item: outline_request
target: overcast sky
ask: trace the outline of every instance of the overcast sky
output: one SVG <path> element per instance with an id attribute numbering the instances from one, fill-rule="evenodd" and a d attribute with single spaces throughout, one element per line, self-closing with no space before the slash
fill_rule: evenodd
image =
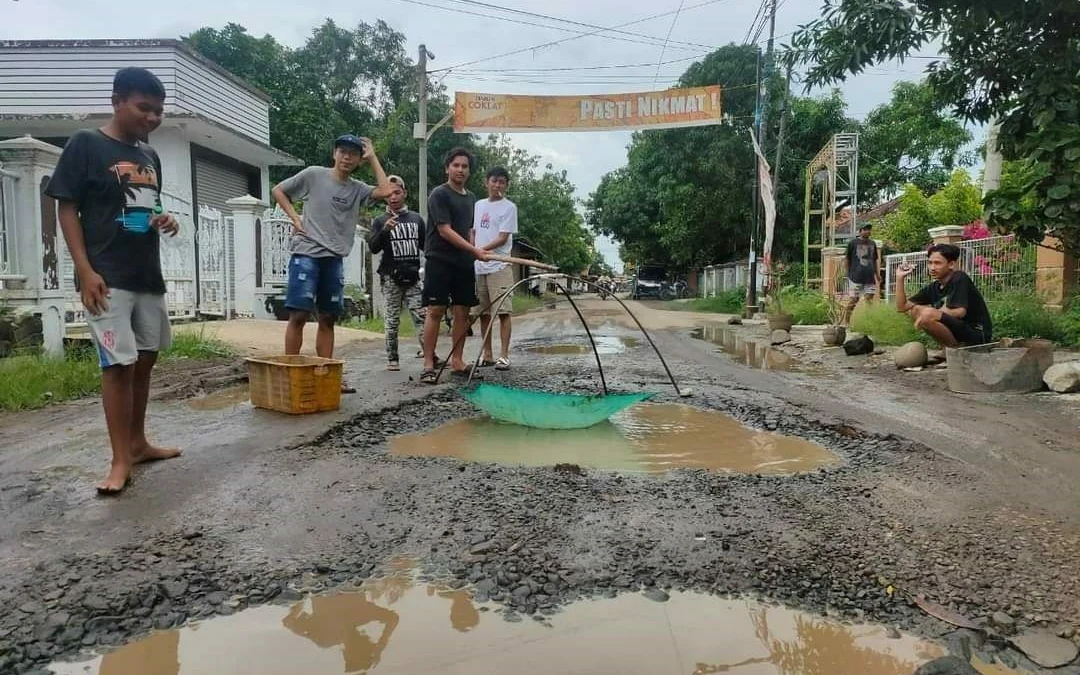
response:
<path id="1" fill-rule="evenodd" d="M 239 23 L 258 36 L 268 33 L 289 46 L 300 46 L 314 27 L 329 17 L 345 27 L 382 18 L 407 36 L 409 51 L 414 54 L 422 42 L 436 55 L 430 69 L 445 68 L 590 32 L 588 27 L 500 11 L 459 0 L 326 0 L 302 4 L 291 0 L 192 0 L 158 3 L 149 10 L 113 0 L 0 0 L 3 4 L 0 39 L 176 38 L 204 26 L 220 27 L 229 22 Z M 712 47 L 745 40 L 761 0 L 684 0 L 679 14 L 680 0 L 649 2 L 638 0 L 513 0 L 504 6 L 585 24 L 614 27 L 658 14 L 667 15 L 620 28 L 652 39 L 622 33 L 580 37 L 558 44 L 451 70 L 444 80 L 450 90 L 501 93 L 565 94 L 639 91 L 670 86 L 691 62 Z M 567 172 L 581 199 L 587 197 L 605 173 L 624 164 L 630 132 L 515 134 L 512 140 Z M 927 61 L 915 60 L 891 67 L 881 67 L 847 82 L 843 87 L 851 116 L 861 119 L 872 108 L 888 99 L 891 86 L 900 79 L 918 79 Z M 817 16 L 821 0 L 781 0 L 776 29 L 779 45 L 799 25 Z M 617 261 L 615 245 L 601 241 L 600 247 L 611 264 Z M 633 67 L 597 70 L 595 66 L 647 64 Z M 670 31 L 670 43 L 662 45 Z"/>

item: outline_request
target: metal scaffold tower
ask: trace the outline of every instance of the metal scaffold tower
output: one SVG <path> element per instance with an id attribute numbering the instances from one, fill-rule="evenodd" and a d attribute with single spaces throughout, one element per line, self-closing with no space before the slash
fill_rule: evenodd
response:
<path id="1" fill-rule="evenodd" d="M 822 284 L 822 278 L 810 278 L 810 254 L 812 250 L 818 251 L 819 257 L 822 249 L 842 243 L 852 238 L 857 230 L 857 210 L 859 133 L 841 133 L 833 136 L 830 141 L 807 166 L 805 182 L 804 217 L 804 285 L 809 286 Z M 845 205 L 850 208 L 850 218 L 842 219 L 837 216 Z M 820 241 L 812 243 L 812 228 L 820 231 Z"/>

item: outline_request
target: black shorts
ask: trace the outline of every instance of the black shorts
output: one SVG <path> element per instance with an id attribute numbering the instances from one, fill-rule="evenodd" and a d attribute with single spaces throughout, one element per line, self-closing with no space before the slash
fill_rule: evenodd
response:
<path id="1" fill-rule="evenodd" d="M 941 323 L 947 327 L 953 335 L 955 340 L 959 343 L 966 346 L 971 346 L 987 344 L 991 341 L 991 336 L 981 327 L 976 327 L 966 323 L 960 319 L 943 312 L 942 314 Z"/>
<path id="2" fill-rule="evenodd" d="M 476 289 L 475 271 L 473 265 L 459 266 L 437 259 L 427 258 L 425 265 L 422 306 L 435 306 L 439 307 L 454 306 L 472 307 L 478 304 Z"/>

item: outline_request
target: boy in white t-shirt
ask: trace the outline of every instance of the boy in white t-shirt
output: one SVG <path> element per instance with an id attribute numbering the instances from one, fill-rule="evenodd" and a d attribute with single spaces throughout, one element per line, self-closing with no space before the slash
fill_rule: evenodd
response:
<path id="1" fill-rule="evenodd" d="M 486 252 L 510 256 L 513 243 L 513 235 L 518 231 L 517 206 L 505 197 L 509 182 L 509 174 L 504 167 L 493 167 L 486 175 L 487 198 L 476 202 L 474 209 L 473 244 Z M 481 332 L 485 337 L 481 365 L 486 366 L 494 365 L 497 370 L 506 370 L 510 368 L 509 350 L 511 331 L 512 298 L 508 295 L 497 309 L 500 324 L 501 354 L 498 360 L 493 360 L 492 340 L 489 331 L 494 302 L 514 284 L 513 269 L 506 263 L 492 260 L 486 261 L 476 260 L 475 265 L 476 281 L 479 304 L 473 309 L 481 318 Z"/>

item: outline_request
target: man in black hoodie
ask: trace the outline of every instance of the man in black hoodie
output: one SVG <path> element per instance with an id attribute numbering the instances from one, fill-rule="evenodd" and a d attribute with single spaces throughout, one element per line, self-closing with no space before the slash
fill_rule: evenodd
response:
<path id="1" fill-rule="evenodd" d="M 420 280 L 421 255 L 423 251 L 426 227 L 423 218 L 417 213 L 408 209 L 405 202 L 407 193 L 404 181 L 399 176 L 389 176 L 392 191 L 387 200 L 387 212 L 373 221 L 369 244 L 371 252 L 383 254 L 377 271 L 385 300 L 385 337 L 389 371 L 399 371 L 398 337 L 401 309 L 403 305 L 408 309 L 422 347 L 422 330 L 425 315 L 422 305 L 422 291 Z"/>

